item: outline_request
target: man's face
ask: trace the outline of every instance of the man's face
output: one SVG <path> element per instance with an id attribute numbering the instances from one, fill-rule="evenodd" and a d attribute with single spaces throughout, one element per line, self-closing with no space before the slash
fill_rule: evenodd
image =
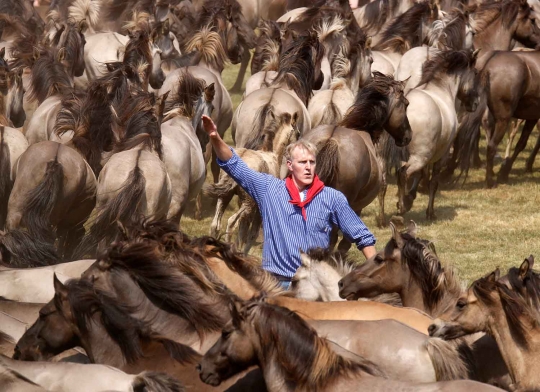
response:
<path id="1" fill-rule="evenodd" d="M 287 166 L 293 177 L 298 186 L 308 186 L 312 184 L 315 173 L 315 168 L 316 164 L 315 160 L 315 156 L 305 149 L 301 147 L 296 147 L 292 152 L 292 160 L 287 162 Z"/>

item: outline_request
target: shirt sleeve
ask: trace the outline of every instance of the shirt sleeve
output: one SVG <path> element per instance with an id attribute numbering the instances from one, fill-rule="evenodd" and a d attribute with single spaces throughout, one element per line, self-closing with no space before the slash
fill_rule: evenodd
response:
<path id="1" fill-rule="evenodd" d="M 361 250 L 366 247 L 375 245 L 376 239 L 360 218 L 352 209 L 349 205 L 347 200 L 341 192 L 337 192 L 332 217 L 333 223 L 339 227 L 346 238 L 353 243 L 355 243 L 358 249 Z"/>
<path id="2" fill-rule="evenodd" d="M 261 173 L 249 168 L 245 162 L 237 155 L 235 151 L 231 148 L 233 155 L 228 161 L 221 161 L 218 157 L 217 160 L 218 165 L 231 177 L 260 205 L 267 191 L 270 184 L 273 180 L 278 180 L 273 176 L 265 173 Z"/>

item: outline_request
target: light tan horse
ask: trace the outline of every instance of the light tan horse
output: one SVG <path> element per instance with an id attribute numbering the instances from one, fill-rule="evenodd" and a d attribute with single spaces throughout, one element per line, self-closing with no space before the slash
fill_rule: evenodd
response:
<path id="1" fill-rule="evenodd" d="M 337 354 L 327 340 L 318 336 L 317 332 L 293 312 L 283 308 L 265 303 L 258 298 L 244 303 L 236 302 L 232 310 L 232 321 L 224 330 L 220 339 L 205 355 L 200 365 L 201 379 L 210 385 L 217 386 L 229 377 L 255 363 L 261 368 L 269 392 L 286 391 L 341 391 L 360 390 L 379 391 L 398 390 L 433 391 L 496 391 L 500 389 L 471 381 L 455 381 L 426 385 L 387 380 L 385 372 L 371 361 L 343 350 Z"/>
<path id="2" fill-rule="evenodd" d="M 239 201 L 239 210 L 228 219 L 226 231 L 226 241 L 230 242 L 233 233 L 237 228 L 236 246 L 247 254 L 258 236 L 262 222 L 259 210 L 254 200 L 225 172 L 221 172 L 219 183 L 206 186 L 204 190 L 205 195 L 217 198 L 216 211 L 210 229 L 210 235 L 216 237 L 220 234 L 221 226 L 221 221 L 224 212 L 234 195 L 238 195 Z M 291 143 L 297 140 L 299 131 L 296 124 L 298 117 L 298 113 L 284 113 L 277 117 L 270 112 L 270 122 L 260 135 L 264 140 L 261 150 L 254 150 L 239 148 L 235 151 L 245 163 L 252 169 L 275 177 L 280 178 L 281 165 L 286 147 Z"/>
<path id="3" fill-rule="evenodd" d="M 474 282 L 468 290 L 459 299 L 456 306 L 440 317 L 430 328 L 430 335 L 451 339 L 481 331 L 485 332 L 495 339 L 510 373 L 513 383 L 511 390 L 536 390 L 540 384 L 540 370 L 536 361 L 540 351 L 539 338 L 540 330 L 538 326 L 537 310 L 531 308 L 519 294 L 509 289 L 505 283 L 498 281 L 499 273 L 498 269 L 490 274 Z"/>

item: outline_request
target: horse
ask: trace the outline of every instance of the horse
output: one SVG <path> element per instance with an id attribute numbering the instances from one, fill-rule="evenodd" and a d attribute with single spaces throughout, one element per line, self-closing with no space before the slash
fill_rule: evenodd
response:
<path id="1" fill-rule="evenodd" d="M 380 40 L 372 46 L 372 51 L 373 59 L 372 70 L 378 71 L 387 74 L 394 75 L 402 57 L 407 51 L 416 46 L 420 46 L 426 41 L 433 22 L 439 18 L 440 11 L 437 5 L 427 1 L 423 1 L 415 4 L 389 24 L 383 33 Z"/>
<path id="2" fill-rule="evenodd" d="M 206 87 L 204 81 L 196 78 L 187 71 L 179 76 L 176 96 L 167 101 L 167 94 L 161 97 L 166 100 L 167 105 L 165 109 L 166 113 L 161 125 L 163 160 L 171 181 L 172 193 L 167 218 L 175 220 L 179 223 L 188 201 L 198 196 L 206 177 L 206 169 L 203 153 L 208 142 L 208 137 L 201 124 L 202 115 L 210 116 L 213 110 L 212 102 L 215 94 L 214 83 Z M 180 150 L 188 153 L 179 154 Z M 198 204 L 201 198 L 197 198 Z M 196 208 L 200 211 L 200 205 Z"/>
<path id="3" fill-rule="evenodd" d="M 299 112 L 297 125 L 302 135 L 310 129 L 310 121 L 307 106 L 312 95 L 312 90 L 320 87 L 323 81 L 323 75 L 321 71 L 321 63 L 324 51 L 316 35 L 312 34 L 306 36 L 301 36 L 288 47 L 280 56 L 280 67 L 278 73 L 270 86 L 256 91 L 246 96 L 235 111 L 232 127 L 232 135 L 237 147 L 243 147 L 253 149 L 258 148 L 251 142 L 257 139 L 264 128 L 267 121 L 268 114 L 271 112 L 277 115 L 284 113 Z"/>
<path id="4" fill-rule="evenodd" d="M 153 216 L 159 219 L 167 215 L 171 199 L 171 182 L 165 165 L 161 159 L 163 155 L 160 125 L 155 115 L 153 104 L 154 95 L 140 91 L 124 94 L 122 101 L 113 102 L 113 131 L 117 139 L 107 161 L 99 175 L 96 190 L 95 217 L 92 225 L 77 249 L 75 253 L 80 254 L 90 251 L 97 245 L 101 246 L 113 240 L 115 226 L 117 222 L 126 223 L 139 214 L 146 216 Z"/>
<path id="5" fill-rule="evenodd" d="M 513 291 L 504 283 L 498 280 L 500 273 L 498 269 L 493 272 L 475 281 L 459 299 L 454 308 L 450 309 L 430 326 L 430 335 L 451 339 L 480 331 L 486 332 L 496 340 L 513 382 L 512 388 L 523 390 L 534 390 L 540 382 L 536 364 L 532 359 L 538 355 L 539 347 L 536 338 L 539 332 L 538 325 L 537 311 L 531 308 L 519 294 Z"/>
<path id="6" fill-rule="evenodd" d="M 0 5 L 0 14 L 6 14 L 19 17 L 22 20 L 29 30 L 34 32 L 38 35 L 42 35 L 44 28 L 44 23 L 37 11 L 29 2 L 21 2 L 17 0 L 5 0 Z"/>
<path id="7" fill-rule="evenodd" d="M 476 390 L 487 391 L 499 389 L 472 381 L 457 381 L 426 385 L 387 380 L 384 371 L 367 359 L 343 350 L 337 351 L 332 349 L 328 341 L 318 336 L 317 332 L 297 315 L 289 310 L 266 303 L 258 298 L 243 303 L 235 302 L 232 312 L 232 320 L 223 331 L 222 336 L 203 358 L 199 366 L 201 380 L 211 385 L 216 386 L 240 370 L 255 364 L 259 365 L 269 391 L 317 390 L 322 391 L 342 391 L 354 389 L 362 389 L 382 391 L 408 387 L 415 390 L 462 391 Z"/>
<path id="8" fill-rule="evenodd" d="M 3 387 L 6 392 L 46 392 L 46 390 L 29 380 L 25 377 L 13 370 L 7 367 L 0 363 L 0 383 Z"/>
<path id="9" fill-rule="evenodd" d="M 19 269 L 0 271 L 0 282 L 2 283 L 0 291 L 0 296 L 7 300 L 20 302 L 45 304 L 51 300 L 54 296 L 54 288 L 51 283 L 54 275 L 54 271 L 32 268 L 28 269 Z M 56 276 L 64 282 L 71 278 L 59 273 Z"/>
<path id="10" fill-rule="evenodd" d="M 254 52 L 251 64 L 251 75 L 254 75 L 259 72 L 268 70 L 277 71 L 278 67 L 279 55 L 281 51 L 281 32 L 280 27 L 275 21 L 261 19 L 258 26 L 259 34 L 257 38 Z"/>
<path id="11" fill-rule="evenodd" d="M 339 289 L 338 282 L 354 270 L 359 266 L 355 261 L 345 258 L 338 252 L 331 252 L 327 249 L 318 248 L 314 248 L 300 253 L 301 259 L 301 264 L 292 279 L 291 290 L 295 297 L 301 299 L 311 301 L 340 301 L 345 300 L 339 296 Z M 382 294 L 378 299 L 377 296 L 370 299 L 379 302 L 388 303 L 395 306 L 401 306 L 401 300 L 394 295 L 388 295 Z"/>
<path id="12" fill-rule="evenodd" d="M 136 390 L 145 390 L 149 388 L 159 388 L 159 391 L 168 392 L 184 392 L 183 384 L 174 378 L 162 373 L 148 371 L 135 375 L 125 373 L 109 366 L 93 364 L 34 362 L 17 361 L 2 355 L 0 359 L 0 366 L 17 373 L 32 383 L 38 384 L 47 390 L 63 391 L 67 392 L 75 390 L 83 392 L 96 392 L 113 389 L 119 392 L 130 392 Z"/>
<path id="13" fill-rule="evenodd" d="M 456 99 L 459 98 L 469 112 L 475 111 L 479 103 L 479 91 L 480 77 L 476 67 L 478 52 L 444 51 L 436 54 L 422 66 L 422 78 L 418 86 L 407 93 L 408 104 L 407 115 L 412 131 L 412 139 L 407 148 L 408 158 L 399 170 L 398 177 L 399 213 L 403 214 L 410 210 L 414 201 L 422 172 L 424 168 L 432 169 L 429 181 L 429 200 L 426 215 L 428 220 L 436 219 L 434 209 L 434 202 L 443 162 L 441 161 L 448 153 L 456 137 L 458 125 L 458 120 L 456 110 Z M 384 204 L 381 204 L 381 216 L 384 216 Z M 408 188 L 411 178 L 413 184 Z M 383 194 L 379 199 L 385 199 Z"/>
<path id="14" fill-rule="evenodd" d="M 406 115 L 406 110 L 408 102 L 403 95 L 403 83 L 394 81 L 391 77 L 375 72 L 373 77 L 359 93 L 354 104 L 339 125 L 326 125 L 315 128 L 302 137 L 315 144 L 318 149 L 317 158 L 318 164 L 316 169 L 320 178 L 326 184 L 344 193 L 351 207 L 357 214 L 373 200 L 377 194 L 381 185 L 381 166 L 377 159 L 374 144 L 383 130 L 387 130 L 395 139 L 397 145 L 406 146 L 411 140 L 411 130 Z M 339 244 L 339 249 L 346 253 L 351 244 L 345 239 Z M 332 236 L 334 245 L 337 239 L 337 232 Z M 343 159 L 346 155 L 348 160 Z"/>
<path id="15" fill-rule="evenodd" d="M 221 42 L 220 35 L 209 28 L 205 27 L 195 33 L 186 46 L 186 54 L 181 57 L 178 62 L 175 62 L 174 69 L 167 76 L 158 95 L 162 95 L 169 91 L 172 93 L 171 97 L 175 95 L 176 83 L 180 74 L 187 71 L 197 78 L 202 79 L 206 82 L 207 86 L 214 84 L 215 90 L 214 100 L 212 102 L 214 109 L 211 117 L 216 124 L 218 132 L 222 137 L 231 124 L 233 116 L 233 105 L 230 95 L 222 81 L 221 74 L 227 61 L 227 56 Z M 218 181 L 219 169 L 215 160 L 215 153 L 212 149 L 212 159 L 211 168 L 214 179 L 214 183 Z M 186 70 L 178 69 L 186 67 Z M 206 161 L 211 158 L 207 156 Z"/>
<path id="16" fill-rule="evenodd" d="M 372 60 L 371 53 L 371 41 L 369 38 L 353 45 L 350 50 L 348 59 L 344 48 L 334 58 L 331 64 L 333 78 L 328 90 L 319 91 L 310 101 L 308 108 L 313 129 L 320 125 L 332 125 L 340 122 L 347 111 L 354 104 L 354 99 L 360 88 L 364 87 L 371 76 L 371 64 Z"/>
<path id="17" fill-rule="evenodd" d="M 416 47 L 409 50 L 401 58 L 395 73 L 396 80 L 407 81 L 404 93 L 406 94 L 418 85 L 422 76 L 422 66 L 425 61 L 429 59 L 440 50 L 471 50 L 473 46 L 473 41 L 475 32 L 471 24 L 472 18 L 468 12 L 464 12 L 458 9 L 454 9 L 441 19 L 433 22 L 431 30 L 427 37 L 429 47 Z"/>
<path id="18" fill-rule="evenodd" d="M 252 246 L 259 233 L 262 222 L 259 210 L 254 200 L 225 172 L 220 172 L 219 183 L 204 186 L 204 194 L 217 199 L 216 210 L 210 229 L 210 236 L 218 237 L 221 227 L 221 220 L 225 211 L 233 196 L 238 195 L 239 209 L 228 221 L 226 231 L 226 241 L 230 242 L 233 231 L 237 228 L 236 246 L 247 254 Z M 299 131 L 296 125 L 299 113 L 284 113 L 277 117 L 271 112 L 269 116 L 269 121 L 263 130 L 261 136 L 264 140 L 261 150 L 253 150 L 245 148 L 240 148 L 235 151 L 247 165 L 254 170 L 280 178 L 281 164 L 287 146 L 298 138 Z"/>
<path id="19" fill-rule="evenodd" d="M 131 374 L 136 374 L 142 371 L 159 371 L 175 378 L 186 387 L 205 392 L 213 390 L 203 384 L 196 376 L 195 364 L 200 360 L 201 356 L 187 346 L 174 342 L 155 333 L 149 323 L 130 317 L 129 310 L 133 308 L 123 304 L 105 292 L 96 288 L 89 282 L 82 280 L 72 280 L 65 284 L 54 278 L 55 298 L 40 310 L 40 317 L 16 345 L 14 359 L 34 360 L 50 358 L 51 354 L 79 345 L 85 349 L 92 363 L 97 363 L 112 366 Z M 258 375 L 245 372 L 217 390 L 244 391 L 262 390 Z M 52 334 L 56 335 L 55 340 L 51 340 Z"/>
<path id="20" fill-rule="evenodd" d="M 536 52 L 493 52 L 491 57 L 487 60 L 482 72 L 482 76 L 486 82 L 484 97 L 479 108 L 465 119 L 461 126 L 464 132 L 463 141 L 456 149 L 463 171 L 467 172 L 470 164 L 470 158 L 474 152 L 475 143 L 464 142 L 467 140 L 478 140 L 481 122 L 485 111 L 489 112 L 487 133 L 488 139 L 486 162 L 486 183 L 488 188 L 495 187 L 498 182 L 507 182 L 511 168 L 518 154 L 525 148 L 528 138 L 538 119 L 536 112 L 537 106 L 531 98 L 535 93 L 536 86 L 533 81 L 537 72 L 537 64 L 540 59 Z M 522 133 L 512 156 L 506 158 L 496 179 L 493 167 L 497 147 L 506 133 L 510 121 L 513 117 L 526 120 Z M 514 71 L 510 73 L 502 71 L 501 64 L 512 64 Z M 528 85 L 527 89 L 519 88 L 519 86 Z"/>

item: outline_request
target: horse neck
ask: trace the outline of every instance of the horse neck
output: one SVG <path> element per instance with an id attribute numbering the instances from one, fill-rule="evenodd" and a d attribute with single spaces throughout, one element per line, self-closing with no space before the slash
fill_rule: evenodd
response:
<path id="1" fill-rule="evenodd" d="M 501 50 L 506 51 L 512 49 L 512 38 L 514 26 L 512 25 L 510 30 L 502 26 L 501 16 L 488 25 L 482 32 L 476 34 L 474 38 L 474 47 L 481 50 L 482 54 L 492 50 Z"/>
<path id="2" fill-rule="evenodd" d="M 409 275 L 404 278 L 404 282 L 400 291 L 399 294 L 404 307 L 409 307 L 421 310 L 427 313 L 427 306 L 425 305 L 422 290 L 419 284 L 415 279 L 410 277 L 411 272 L 407 269 Z"/>
<path id="3" fill-rule="evenodd" d="M 510 375 L 514 383 L 518 383 L 519 387 L 524 390 L 535 390 L 540 384 L 540 363 L 536 360 L 540 354 L 540 328 L 536 325 L 532 326 L 528 329 L 529 337 L 527 340 L 529 347 L 525 348 L 518 346 L 513 337 L 505 312 L 501 308 L 491 312 L 488 328 L 488 332 L 496 341 L 502 356 L 509 370 Z"/>
<path id="4" fill-rule="evenodd" d="M 96 312 L 88 323 L 88 330 L 86 334 L 81 333 L 79 337 L 82 346 L 89 358 L 91 363 L 104 364 L 121 369 L 127 362 L 123 355 L 121 350 L 117 343 L 112 339 L 104 328 L 99 319 L 100 314 Z"/>
<path id="5" fill-rule="evenodd" d="M 260 293 L 249 281 L 245 279 L 239 274 L 230 269 L 223 260 L 215 257 L 211 257 L 206 259 L 209 267 L 212 271 L 227 288 L 240 298 L 244 300 L 248 300 Z"/>

